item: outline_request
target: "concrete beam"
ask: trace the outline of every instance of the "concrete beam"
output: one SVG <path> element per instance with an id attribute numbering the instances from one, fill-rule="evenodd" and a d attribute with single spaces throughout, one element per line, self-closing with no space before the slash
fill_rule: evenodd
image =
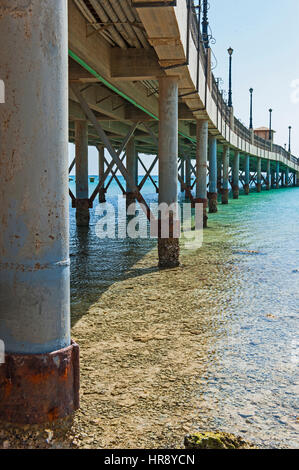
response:
<path id="1" fill-rule="evenodd" d="M 137 80 L 154 80 L 165 75 L 165 73 L 159 65 L 157 56 L 154 50 L 150 49 L 129 49 L 125 50 L 118 48 L 112 48 L 111 53 L 111 78 L 130 81 Z"/>

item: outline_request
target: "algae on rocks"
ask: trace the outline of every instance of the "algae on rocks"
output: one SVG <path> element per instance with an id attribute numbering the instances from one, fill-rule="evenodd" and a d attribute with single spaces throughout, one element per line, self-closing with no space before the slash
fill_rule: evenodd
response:
<path id="1" fill-rule="evenodd" d="M 190 450 L 197 449 L 246 449 L 253 448 L 253 445 L 245 441 L 240 437 L 236 436 L 232 434 L 221 432 L 200 432 L 190 435 L 186 436 L 184 442 L 185 448 Z"/>

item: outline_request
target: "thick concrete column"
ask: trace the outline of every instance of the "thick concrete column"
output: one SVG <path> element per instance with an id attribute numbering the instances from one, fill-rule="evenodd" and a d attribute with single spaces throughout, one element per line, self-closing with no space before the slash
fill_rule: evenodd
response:
<path id="1" fill-rule="evenodd" d="M 88 125 L 87 121 L 75 121 L 75 139 L 76 161 L 76 220 L 77 226 L 88 226 L 90 220 L 88 195 Z"/>
<path id="2" fill-rule="evenodd" d="M 223 179 L 222 200 L 222 204 L 228 204 L 229 198 L 229 160 L 230 150 L 228 146 L 223 146 Z"/>
<path id="3" fill-rule="evenodd" d="M 249 195 L 250 191 L 250 155 L 246 155 L 245 158 L 245 183 L 244 187 L 245 195 Z"/>
<path id="4" fill-rule="evenodd" d="M 267 180 L 266 189 L 269 190 L 270 190 L 271 186 L 271 162 L 269 159 L 267 162 Z"/>
<path id="5" fill-rule="evenodd" d="M 285 174 L 285 186 L 288 187 L 289 185 L 289 169 L 287 166 Z"/>
<path id="6" fill-rule="evenodd" d="M 126 168 L 129 174 L 133 179 L 135 183 L 136 185 L 137 183 L 137 165 L 136 150 L 135 145 L 134 138 L 131 138 L 126 147 Z M 132 188 L 128 185 L 130 184 L 126 183 L 126 203 L 127 207 L 136 202 L 136 196 Z"/>
<path id="7" fill-rule="evenodd" d="M 159 232 L 158 242 L 159 264 L 160 268 L 175 267 L 179 265 L 179 230 L 177 229 L 178 209 L 178 186 L 177 182 L 178 174 L 178 77 L 164 77 L 159 80 L 159 180 L 159 204 L 165 204 L 170 208 L 174 209 L 174 214 L 169 214 L 169 221 L 163 221 L 163 216 L 160 212 L 160 220 L 162 228 L 167 222 L 169 225 L 169 236 L 165 238 L 164 234 Z"/>
<path id="8" fill-rule="evenodd" d="M 276 189 L 279 189 L 279 185 L 280 173 L 280 164 L 278 160 L 276 163 Z"/>
<path id="9" fill-rule="evenodd" d="M 240 160 L 240 155 L 238 151 L 235 151 L 234 156 L 232 176 L 233 180 L 233 197 L 234 199 L 238 199 L 239 197 L 239 180 Z"/>
<path id="10" fill-rule="evenodd" d="M 186 183 L 187 187 L 191 189 L 191 163 L 190 158 L 186 158 L 185 161 L 185 165 Z M 188 194 L 186 191 L 185 197 L 188 198 Z"/>
<path id="11" fill-rule="evenodd" d="M 78 407 L 78 347 L 70 341 L 70 289 L 68 163 L 68 61 L 67 2 L 60 0 L 33 0 L 29 1 L 11 0 L 0 3 L 0 38 L 1 48 L 0 63 L 1 77 L 5 79 L 6 93 L 6 104 L 0 104 L 0 179 L 1 197 L 0 216 L 1 222 L 0 243 L 0 338 L 5 344 L 5 363 L 0 365 L 0 420 L 20 424 L 41 423 L 65 416 Z"/>
<path id="12" fill-rule="evenodd" d="M 105 167 L 104 158 L 105 148 L 103 147 L 99 147 L 98 149 L 98 153 L 99 173 L 99 181 L 103 178 L 105 171 Z M 99 194 L 99 203 L 105 203 L 106 201 L 106 195 L 104 186 L 100 189 Z"/>
<path id="13" fill-rule="evenodd" d="M 209 213 L 215 213 L 218 211 L 217 202 L 217 195 L 218 197 L 217 190 L 217 139 L 214 137 L 210 137 L 209 140 L 209 196 L 208 194 L 209 202 Z"/>
<path id="14" fill-rule="evenodd" d="M 257 187 L 257 192 L 260 193 L 262 189 L 262 186 L 261 181 L 262 183 L 261 176 L 261 157 L 258 157 L 257 160 L 257 182 L 256 189 Z"/>
<path id="15" fill-rule="evenodd" d="M 196 170 L 196 198 L 195 202 L 203 204 L 203 227 L 206 228 L 208 219 L 207 212 L 207 171 L 208 149 L 208 121 L 204 120 L 197 120 L 196 129 L 197 140 L 196 163 L 197 161 Z"/>

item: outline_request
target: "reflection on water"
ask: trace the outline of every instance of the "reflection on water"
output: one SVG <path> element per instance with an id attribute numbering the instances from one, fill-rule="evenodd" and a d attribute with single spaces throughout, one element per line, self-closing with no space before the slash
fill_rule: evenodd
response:
<path id="1" fill-rule="evenodd" d="M 212 251 L 217 258 L 220 267 L 211 274 L 212 282 L 200 290 L 199 296 L 207 295 L 210 299 L 207 317 L 213 323 L 211 345 L 206 375 L 198 379 L 198 390 L 199 402 L 207 404 L 202 420 L 210 427 L 243 435 L 247 439 L 268 446 L 298 447 L 299 414 L 298 403 L 299 380 L 298 375 L 299 354 L 298 327 L 299 259 L 299 188 L 291 188 L 243 196 L 227 206 L 220 206 L 219 214 L 209 216 L 209 227 L 204 234 L 204 245 L 200 251 L 200 262 L 207 261 Z M 77 321 L 114 281 L 139 275 L 133 269 L 134 264 L 155 246 L 155 240 L 100 240 L 95 236 L 96 214 L 92 212 L 90 229 L 76 229 L 73 209 L 71 212 L 71 240 L 72 280 L 71 285 L 73 322 Z M 231 277 L 221 276 L 221 263 L 227 263 L 229 259 L 232 264 Z M 154 201 L 157 197 L 152 187 L 146 186 L 147 201 Z M 116 203 L 116 188 L 111 185 L 112 191 L 109 201 Z"/>

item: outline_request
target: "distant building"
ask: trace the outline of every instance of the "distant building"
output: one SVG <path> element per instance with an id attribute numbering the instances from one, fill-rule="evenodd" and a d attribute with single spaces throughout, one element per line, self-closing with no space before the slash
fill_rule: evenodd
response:
<path id="1" fill-rule="evenodd" d="M 261 127 L 254 130 L 254 134 L 266 140 L 270 140 L 269 138 L 269 128 L 265 127 Z M 274 135 L 276 131 L 272 130 L 271 132 L 272 134 L 272 138 L 271 140 L 274 141 Z"/>

